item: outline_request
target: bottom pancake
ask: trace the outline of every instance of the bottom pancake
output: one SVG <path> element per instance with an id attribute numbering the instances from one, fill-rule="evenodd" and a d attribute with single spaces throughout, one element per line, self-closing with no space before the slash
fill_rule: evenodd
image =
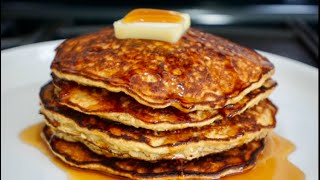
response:
<path id="1" fill-rule="evenodd" d="M 210 155 L 189 161 L 183 160 L 162 160 L 154 162 L 151 162 L 129 158 L 124 159 L 118 158 L 111 158 L 93 153 L 84 145 L 78 142 L 68 142 L 55 136 L 52 130 L 47 126 L 45 126 L 42 133 L 42 137 L 53 153 L 56 156 L 69 165 L 81 168 L 95 170 L 102 173 L 116 175 L 136 179 L 217 179 L 232 174 L 241 173 L 254 167 L 258 155 L 264 147 L 264 140 L 254 141 L 236 148 L 220 153 Z"/>

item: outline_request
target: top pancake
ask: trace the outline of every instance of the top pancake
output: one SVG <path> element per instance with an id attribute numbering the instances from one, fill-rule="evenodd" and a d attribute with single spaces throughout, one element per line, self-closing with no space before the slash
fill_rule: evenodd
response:
<path id="1" fill-rule="evenodd" d="M 228 104 L 234 104 L 251 91 L 261 86 L 274 72 L 274 66 L 265 58 L 253 51 L 219 37 L 190 28 L 181 39 L 175 44 L 160 41 L 133 39 L 120 40 L 115 37 L 113 28 L 109 27 L 98 32 L 65 41 L 58 48 L 51 66 L 53 73 L 60 78 L 75 81 L 81 84 L 104 88 L 113 92 L 124 92 L 135 99 L 140 103 L 155 108 L 175 107 L 185 112 L 189 112 L 197 110 L 207 110 L 220 108 Z"/>

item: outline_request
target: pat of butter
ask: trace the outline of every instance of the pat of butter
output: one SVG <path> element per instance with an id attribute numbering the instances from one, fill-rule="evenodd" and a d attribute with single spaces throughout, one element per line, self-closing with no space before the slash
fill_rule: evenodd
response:
<path id="1" fill-rule="evenodd" d="M 177 42 L 185 32 L 190 26 L 190 15 L 171 11 L 152 9 L 137 9 L 132 11 L 124 18 L 115 22 L 114 23 L 115 34 L 118 39 L 130 39 L 128 38 L 137 39 L 141 39 L 158 40 L 173 43 Z"/>

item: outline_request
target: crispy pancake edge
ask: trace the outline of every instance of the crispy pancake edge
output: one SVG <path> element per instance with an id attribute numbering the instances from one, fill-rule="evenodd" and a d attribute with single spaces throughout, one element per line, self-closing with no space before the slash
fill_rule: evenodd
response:
<path id="1" fill-rule="evenodd" d="M 190 161 L 168 160 L 160 162 L 152 162 L 130 159 L 104 158 L 104 156 L 100 156 L 90 151 L 82 143 L 75 143 L 64 141 L 47 132 L 46 126 L 41 134 L 42 138 L 48 146 L 52 153 L 62 161 L 72 166 L 85 169 L 95 170 L 103 173 L 108 174 L 137 179 L 171 179 L 175 178 L 194 179 L 216 179 L 233 174 L 242 173 L 254 167 L 257 157 L 264 147 L 264 140 L 250 142 L 255 144 L 245 145 L 241 152 L 249 153 L 249 158 L 240 160 L 243 163 L 235 162 L 232 166 L 222 167 L 214 172 L 206 172 L 208 167 L 215 161 L 214 155 L 209 155 L 196 160 Z M 59 141 L 64 143 L 64 147 L 70 147 L 78 151 L 73 150 L 71 155 L 64 150 L 59 149 Z M 76 154 L 80 154 L 85 155 L 87 160 L 77 160 Z M 224 161 L 226 163 L 228 156 L 220 155 L 221 159 L 216 161 Z M 246 146 L 252 148 L 250 152 L 246 152 Z M 158 173 L 147 171 L 155 171 L 158 166 Z M 131 169 L 130 171 L 123 168 Z M 244 154 L 240 157 L 244 158 Z M 118 166 L 122 164 L 122 168 Z M 77 149 L 73 147 L 78 146 Z M 133 169 L 138 167 L 140 169 Z M 237 156 L 233 157 L 237 159 Z M 232 163 L 232 160 L 228 162 Z"/>
<path id="2" fill-rule="evenodd" d="M 222 108 L 222 107 L 227 105 L 234 104 L 238 101 L 240 100 L 247 94 L 251 91 L 262 86 L 266 80 L 270 78 L 274 73 L 274 71 L 270 71 L 269 73 L 264 75 L 258 82 L 253 83 L 236 96 L 227 100 L 226 102 L 220 105 L 212 105 L 212 103 L 208 102 L 196 103 L 192 106 L 182 105 L 177 101 L 173 100 L 172 102 L 162 103 L 155 103 L 147 100 L 136 94 L 132 92 L 128 92 L 128 90 L 120 88 L 115 88 L 107 86 L 107 85 L 100 81 L 95 81 L 91 79 L 83 77 L 81 77 L 71 74 L 62 73 L 54 69 L 52 69 L 53 74 L 62 79 L 68 80 L 69 81 L 73 81 L 86 86 L 92 86 L 102 88 L 104 88 L 112 92 L 123 92 L 132 97 L 137 101 L 142 104 L 153 108 L 165 108 L 171 106 L 172 106 L 186 113 L 198 110 L 209 110 Z"/>
<path id="3" fill-rule="evenodd" d="M 268 97 L 273 91 L 277 85 L 275 81 L 269 79 L 266 83 L 268 82 L 271 87 L 267 87 L 261 88 L 261 93 L 250 95 L 253 93 L 251 92 L 247 95 L 249 100 L 243 104 L 236 108 L 230 108 L 236 106 L 239 104 L 230 105 L 225 108 L 223 108 L 216 112 L 207 112 L 213 114 L 207 118 L 199 120 L 196 120 L 196 115 L 194 119 L 189 113 L 181 113 L 186 119 L 175 122 L 157 120 L 157 122 L 148 122 L 141 119 L 133 113 L 127 112 L 117 112 L 117 110 L 108 112 L 104 112 L 101 110 L 96 110 L 92 111 L 84 106 L 77 102 L 84 102 L 86 100 L 76 95 L 76 99 L 72 101 L 72 95 L 66 95 L 71 93 L 63 89 L 65 87 L 54 84 L 62 91 L 63 97 L 61 97 L 59 92 L 57 98 L 60 104 L 67 106 L 70 108 L 83 113 L 92 115 L 96 115 L 103 118 L 108 119 L 139 128 L 140 127 L 157 131 L 165 131 L 170 130 L 181 129 L 191 127 L 201 127 L 213 123 L 214 121 L 222 119 L 225 116 L 229 117 L 229 118 L 241 113 L 257 104 L 262 100 Z M 90 97 L 90 90 L 84 90 L 83 93 Z M 103 95 L 98 98 L 103 102 Z M 158 109 L 160 117 L 162 117 L 160 112 L 164 112 L 159 110 Z M 77 91 L 81 91 L 81 87 L 75 90 Z M 223 111 L 226 109 L 227 114 Z M 177 114 L 180 115 L 181 111 Z M 100 103 L 98 99 L 97 103 Z M 143 108 L 143 106 L 137 106 Z M 149 107 L 145 107 L 146 110 Z M 180 119 L 177 116 L 176 119 Z M 129 103 L 132 104 L 134 105 L 134 103 Z M 148 116 L 148 114 L 145 115 Z"/>

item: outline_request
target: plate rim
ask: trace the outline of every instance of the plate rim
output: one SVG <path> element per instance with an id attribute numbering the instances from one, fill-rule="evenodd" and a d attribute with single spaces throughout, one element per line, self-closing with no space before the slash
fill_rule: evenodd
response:
<path id="1" fill-rule="evenodd" d="M 320 78 L 317 76 L 318 72 L 318 68 L 314 67 L 299 61 L 286 57 L 268 52 L 257 50 L 256 51 L 264 56 L 266 56 L 264 55 L 276 57 L 284 60 L 286 60 L 282 62 L 288 63 L 293 66 L 296 67 L 302 68 L 303 71 L 307 71 L 313 76 L 311 77 L 316 76 L 316 79 Z M 8 54 L 12 53 L 16 53 L 16 51 L 18 51 L 27 49 L 32 48 L 36 48 L 40 46 L 54 46 L 59 45 L 59 43 L 63 42 L 63 40 L 56 40 L 52 41 L 48 41 L 30 44 L 16 47 L 4 50 L 1 51 L 1 58 L 2 58 Z M 1 61 L 1 65 L 2 65 L 9 62 L 9 59 L 2 59 Z M 6 80 L 0 84 L 3 84 L 2 83 L 6 84 L 7 80 L 5 79 Z M 5 85 L 4 88 L 2 85 L 1 90 L 2 90 L 2 88 L 6 89 Z M 15 61 L 19 61 L 22 59 L 19 59 Z M 5 66 L 1 66 L 1 70 L 3 67 Z M 1 121 L 1 125 L 3 122 L 4 121 Z M 318 129 L 318 134 L 319 132 L 319 127 Z M 318 177 L 318 172 L 316 177 Z M 317 146 L 318 150 L 320 149 Z M 316 161 L 319 163 L 319 160 Z M 269 59 L 272 61 L 270 58 Z M 281 61 L 276 61 L 279 62 Z M 1 103 L 2 105 L 2 100 Z"/>

